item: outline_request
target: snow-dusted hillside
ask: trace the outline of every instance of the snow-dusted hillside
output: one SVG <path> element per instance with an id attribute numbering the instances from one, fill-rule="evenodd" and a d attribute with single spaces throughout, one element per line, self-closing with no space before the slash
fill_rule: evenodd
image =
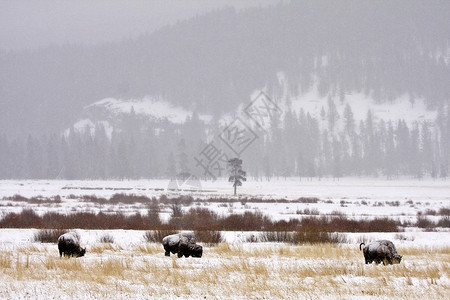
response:
<path id="1" fill-rule="evenodd" d="M 300 96 L 287 96 L 285 91 L 281 97 L 274 96 L 272 100 L 280 107 L 282 118 L 287 110 L 291 110 L 298 113 L 302 110 L 318 120 L 322 128 L 326 127 L 328 123 L 326 115 L 330 112 L 329 99 L 335 104 L 338 115 L 337 126 L 342 128 L 345 107 L 348 103 L 352 111 L 356 124 L 365 120 L 369 111 L 370 111 L 375 122 L 382 120 L 395 123 L 399 120 L 403 120 L 409 125 L 419 122 L 434 122 L 436 115 L 436 111 L 427 109 L 423 99 L 417 99 L 412 102 L 408 96 L 404 95 L 388 103 L 378 103 L 371 97 L 358 92 L 348 93 L 342 96 L 321 96 L 316 86 Z M 133 118 L 143 124 L 156 124 L 166 122 L 180 125 L 193 116 L 193 112 L 179 106 L 174 105 L 160 98 L 147 96 L 140 99 L 124 99 L 106 98 L 89 105 L 84 108 L 82 116 L 73 126 L 77 131 L 91 130 L 94 134 L 96 125 L 102 125 L 110 137 L 114 129 L 119 130 L 126 118 Z M 218 122 L 223 125 L 231 122 L 236 114 L 240 113 L 252 100 L 251 96 L 247 99 L 243 99 L 242 103 L 235 111 L 223 115 Z M 207 124 L 212 119 L 211 115 L 203 114 L 197 117 Z M 283 91 L 287 90 L 287 85 L 284 80 L 280 80 Z"/>
<path id="2" fill-rule="evenodd" d="M 93 103 L 83 108 L 82 116 L 73 126 L 75 130 L 80 131 L 90 130 L 94 134 L 96 125 L 102 125 L 110 137 L 113 130 L 121 130 L 124 123 L 127 118 L 139 123 L 139 126 L 145 126 L 149 124 L 159 124 L 167 122 L 174 124 L 183 124 L 187 119 L 192 118 L 193 112 L 178 106 L 176 106 L 160 98 L 147 96 L 140 99 L 124 99 L 106 98 Z M 200 120 L 207 122 L 211 120 L 211 116 L 207 115 L 197 115 Z"/>
<path id="3" fill-rule="evenodd" d="M 341 119 L 344 114 L 345 105 L 348 104 L 351 108 L 356 122 L 366 119 L 368 111 L 371 111 L 374 121 L 382 120 L 395 122 L 399 120 L 403 120 L 409 125 L 415 122 L 420 122 L 425 121 L 430 122 L 434 122 L 436 115 L 436 111 L 427 109 L 423 99 L 418 99 L 413 102 L 411 102 L 408 96 L 404 95 L 396 99 L 389 103 L 376 103 L 374 99 L 361 93 L 354 92 L 345 95 L 344 99 L 340 100 L 338 96 L 332 97 L 338 113 Z M 292 100 L 292 106 L 295 111 L 300 111 L 302 108 L 305 113 L 310 113 L 313 118 L 322 119 L 321 114 L 322 107 L 327 113 L 329 109 L 327 102 L 327 97 L 321 97 L 316 89 L 313 89 L 308 92 Z"/>

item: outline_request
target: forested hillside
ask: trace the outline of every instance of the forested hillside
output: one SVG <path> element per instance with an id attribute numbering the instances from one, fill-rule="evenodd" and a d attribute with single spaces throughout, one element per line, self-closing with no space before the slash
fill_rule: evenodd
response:
<path id="1" fill-rule="evenodd" d="M 165 177 L 198 167 L 194 159 L 221 128 L 218 121 L 225 115 L 233 115 L 239 107 L 246 104 L 254 90 L 265 90 L 274 100 L 284 102 L 282 117 L 273 123 L 268 133 L 259 136 L 242 155 L 245 170 L 257 178 L 277 176 L 300 176 L 304 177 L 370 175 L 392 177 L 401 175 L 447 177 L 450 155 L 449 107 L 450 95 L 450 3 L 446 1 L 299 1 L 283 2 L 273 7 L 253 8 L 241 11 L 227 8 L 193 18 L 134 39 L 93 46 L 68 45 L 37 50 L 0 53 L 0 178 L 124 178 Z M 92 130 L 78 130 L 72 127 L 86 112 L 86 106 L 105 98 L 126 99 L 143 99 L 147 94 L 192 113 L 185 122 L 176 123 L 163 119 L 150 121 L 129 111 L 125 114 L 91 118 Z M 406 96 L 413 107 L 416 102 L 425 103 L 424 116 L 432 109 L 437 118 L 404 122 L 403 117 L 384 119 L 368 108 L 360 119 L 352 117 L 354 107 L 349 105 L 343 113 L 335 114 L 334 103 L 347 104 L 350 95 L 362 95 L 360 101 L 393 104 Z M 311 91 L 324 109 L 320 116 L 306 110 L 294 109 L 292 103 Z M 212 122 L 203 121 L 198 115 L 212 115 Z M 106 127 L 105 118 L 115 122 L 114 126 Z"/>
<path id="2" fill-rule="evenodd" d="M 38 50 L 4 53 L 0 54 L 0 129 L 8 134 L 49 133 L 70 126 L 84 106 L 106 97 L 123 98 L 141 98 L 146 95 L 162 96 L 170 102 L 205 112 L 218 114 L 232 110 L 240 103 L 247 100 L 252 91 L 266 86 L 270 88 L 277 82 L 276 73 L 283 70 L 291 83 L 291 94 L 302 94 L 317 82 L 321 94 L 361 91 L 380 101 L 392 101 L 399 95 L 408 94 L 412 100 L 422 97 L 433 108 L 447 100 L 450 93 L 449 50 L 450 28 L 450 3 L 443 1 L 422 2 L 418 1 L 349 1 L 300 1 L 284 2 L 274 7 L 254 8 L 238 12 L 231 8 L 223 9 L 166 27 L 154 33 L 131 40 L 94 46 L 69 45 Z"/>

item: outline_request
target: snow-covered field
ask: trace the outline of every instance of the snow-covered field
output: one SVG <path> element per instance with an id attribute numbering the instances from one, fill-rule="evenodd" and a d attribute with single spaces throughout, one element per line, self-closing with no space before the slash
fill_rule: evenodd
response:
<path id="1" fill-rule="evenodd" d="M 246 237 L 255 232 L 224 232 L 225 242 L 214 247 L 204 246 L 204 256 L 200 258 L 165 258 L 161 244 L 146 243 L 143 237 L 145 231 L 129 230 L 88 230 L 74 229 L 81 235 L 81 245 L 88 247 L 86 256 L 76 259 L 60 259 L 56 244 L 43 244 L 32 241 L 37 229 L 0 229 L 0 299 L 41 298 L 137 298 L 246 299 L 250 298 L 333 299 L 417 299 L 423 297 L 430 299 L 446 299 L 450 294 L 450 232 L 446 228 L 433 232 L 426 232 L 418 228 L 411 228 L 405 233 L 347 233 L 347 242 L 339 245 L 295 245 L 271 243 L 248 243 Z M 225 205 L 218 203 L 202 203 L 205 207 L 223 214 L 248 210 L 258 210 L 278 220 L 301 217 L 300 211 L 316 209 L 322 214 L 338 211 L 355 218 L 386 216 L 393 218 L 415 219 L 419 212 L 450 207 L 450 183 L 446 181 L 418 181 L 408 180 L 388 181 L 377 179 L 352 179 L 309 181 L 290 178 L 268 182 L 247 181 L 239 190 L 241 200 Z M 81 211 L 121 211 L 127 213 L 146 210 L 145 205 L 101 205 L 77 200 L 85 194 L 108 198 L 115 193 L 145 195 L 149 197 L 188 195 L 205 199 L 212 197 L 233 197 L 230 185 L 227 181 L 202 182 L 203 192 L 181 191 L 167 191 L 168 180 L 136 181 L 0 181 L 0 199 L 18 194 L 29 198 L 39 196 L 48 197 L 61 196 L 61 203 L 49 203 L 45 204 L 0 200 L 1 214 L 30 207 L 40 213 L 48 211 L 66 212 Z M 400 265 L 366 265 L 358 246 L 360 242 L 387 238 L 393 241 L 403 259 Z M 284 202 L 252 203 L 244 197 L 296 200 L 301 197 L 317 197 L 317 203 Z M 114 237 L 114 244 L 99 243 L 99 238 L 106 233 Z"/>
<path id="2" fill-rule="evenodd" d="M 436 211 L 442 208 L 450 208 L 450 181 L 414 180 L 402 180 L 392 181 L 377 179 L 344 178 L 337 181 L 327 179 L 308 181 L 295 178 L 289 178 L 269 181 L 252 181 L 251 179 L 238 189 L 239 197 L 232 196 L 232 188 L 227 180 L 201 181 L 202 191 L 190 191 L 188 186 L 181 191 L 166 190 L 170 180 L 107 181 L 0 181 L 0 215 L 9 212 L 19 212 L 24 208 L 30 208 L 41 214 L 50 211 L 65 213 L 79 211 L 137 213 L 147 213 L 148 206 L 142 203 L 131 204 L 102 204 L 78 201 L 82 196 L 87 195 L 109 198 L 113 195 L 119 193 L 142 195 L 149 197 L 158 197 L 163 194 L 173 198 L 183 194 L 202 199 L 218 197 L 226 197 L 241 200 L 233 203 L 202 203 L 205 207 L 223 214 L 258 210 L 275 220 L 297 218 L 301 215 L 341 213 L 353 218 L 391 217 L 402 220 L 415 221 L 417 214 L 427 210 Z M 1 200 L 17 194 L 28 198 L 39 196 L 48 197 L 61 196 L 61 203 L 28 203 L 5 200 Z M 308 198 L 313 197 L 318 199 L 317 203 L 301 203 L 297 201 L 262 203 L 251 202 L 244 198 L 252 198 L 296 200 L 301 197 Z M 161 216 L 163 220 L 168 217 L 170 210 L 163 208 Z M 437 220 L 436 216 L 429 214 L 430 220 Z"/>
<path id="3" fill-rule="evenodd" d="M 0 298 L 9 299 L 38 298 L 42 299 L 55 298 L 97 299 L 101 298 L 124 299 L 252 299 L 256 298 L 285 299 L 415 299 L 423 297 L 430 299 L 447 299 L 450 292 L 450 249 L 448 233 L 439 232 L 407 234 L 416 240 L 395 240 L 395 234 L 366 234 L 366 238 L 388 238 L 393 240 L 403 258 L 400 265 L 366 265 L 357 243 L 337 245 L 306 245 L 300 246 L 272 243 L 243 243 L 238 240 L 240 236 L 246 234 L 239 232 L 227 233 L 227 242 L 214 247 L 204 247 L 204 256 L 200 258 L 187 258 L 165 257 L 161 244 L 144 243 L 141 231 L 106 231 L 116 238 L 114 244 L 99 244 L 98 239 L 105 231 L 93 231 L 77 230 L 89 252 L 84 257 L 67 259 L 58 257 L 57 245 L 32 243 L 33 230 L 21 229 L 2 229 L 1 233 L 0 254 Z M 361 236 L 349 235 L 355 242 Z"/>

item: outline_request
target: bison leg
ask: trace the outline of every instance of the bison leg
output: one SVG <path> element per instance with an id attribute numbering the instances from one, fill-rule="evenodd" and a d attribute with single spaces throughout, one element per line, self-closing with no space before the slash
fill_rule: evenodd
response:
<path id="1" fill-rule="evenodd" d="M 170 248 L 168 246 L 164 245 L 165 255 L 166 256 L 170 256 Z"/>

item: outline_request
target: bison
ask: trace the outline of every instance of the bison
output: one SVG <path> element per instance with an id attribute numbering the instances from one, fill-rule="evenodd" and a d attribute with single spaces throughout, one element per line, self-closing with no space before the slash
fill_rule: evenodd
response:
<path id="1" fill-rule="evenodd" d="M 60 257 L 62 257 L 62 255 L 70 257 L 71 256 L 80 257 L 84 256 L 86 252 L 86 248 L 81 248 L 79 244 L 79 241 L 76 233 L 72 232 L 67 232 L 69 233 L 65 233 L 58 238 L 58 246 Z"/>
<path id="2" fill-rule="evenodd" d="M 359 247 L 361 252 L 361 246 L 364 245 L 363 252 L 366 264 L 371 264 L 374 260 L 376 264 L 383 262 L 384 265 L 391 264 L 400 264 L 402 257 L 398 254 L 394 245 L 391 241 L 387 240 L 378 240 L 380 241 L 375 241 L 365 245 L 365 243 L 361 243 Z"/>
<path id="3" fill-rule="evenodd" d="M 175 234 L 169 235 L 163 238 L 162 242 L 165 252 L 165 256 L 170 256 L 170 251 L 173 254 L 177 253 L 179 258 L 183 256 L 188 257 L 190 256 L 195 257 L 202 257 L 203 250 L 201 245 L 196 244 L 195 239 L 193 233 L 179 233 Z"/>

